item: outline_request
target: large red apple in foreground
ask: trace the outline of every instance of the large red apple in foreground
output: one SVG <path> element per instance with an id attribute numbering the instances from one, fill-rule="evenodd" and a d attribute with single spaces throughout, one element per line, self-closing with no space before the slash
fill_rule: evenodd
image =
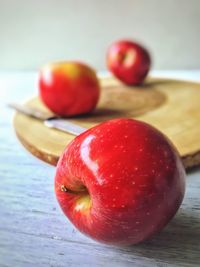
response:
<path id="1" fill-rule="evenodd" d="M 48 64 L 41 68 L 39 76 L 39 90 L 40 96 L 44 104 L 52 111 L 57 114 L 61 116 L 72 116 L 91 112 L 95 107 L 98 101 L 100 92 L 99 83 L 94 70 L 88 66 L 82 63 L 78 62 L 58 62 Z"/>
<path id="2" fill-rule="evenodd" d="M 149 71 L 151 63 L 150 53 L 143 47 L 139 44 L 128 40 L 122 40 L 112 44 L 109 48 L 107 52 L 107 65 L 110 71 L 119 79 L 126 84 L 131 85 L 138 85 L 142 83 L 147 75 Z"/>
<path id="3" fill-rule="evenodd" d="M 185 172 L 180 158 L 176 150 L 167 138 L 157 130 L 148 124 L 138 121 L 130 119 L 115 119 L 103 123 L 95 127 L 88 130 L 74 139 L 66 148 L 58 163 L 55 179 L 55 192 L 59 203 L 63 211 L 70 220 L 79 230 L 92 238 L 101 242 L 120 245 L 123 244 L 134 244 L 146 239 L 153 234 L 161 230 L 170 220 L 174 216 L 182 201 L 185 189 Z"/>

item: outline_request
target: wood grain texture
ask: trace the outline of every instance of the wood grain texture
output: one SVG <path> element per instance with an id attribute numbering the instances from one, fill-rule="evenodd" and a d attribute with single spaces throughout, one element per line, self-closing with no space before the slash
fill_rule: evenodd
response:
<path id="1" fill-rule="evenodd" d="M 125 247 L 118 247 L 106 246 L 93 241 L 79 233 L 65 217 L 58 206 L 54 193 L 54 178 L 55 168 L 38 160 L 25 150 L 20 144 L 15 136 L 12 126 L 12 111 L 6 108 L 3 102 L 18 101 L 29 96 L 33 91 L 30 87 L 34 81 L 34 75 L 23 74 L 17 75 L 12 74 L 2 82 L 0 77 L 0 94 L 2 88 L 7 87 L 2 99 L 0 97 L 0 108 L 1 112 L 0 121 L 0 213 L 0 266 L 3 267 L 41 267 L 128 267 L 132 266 L 143 267 L 199 267 L 200 258 L 200 169 L 188 174 L 186 194 L 182 205 L 179 211 L 174 218 L 162 232 L 151 239 L 145 242 L 135 246 Z"/>
<path id="2" fill-rule="evenodd" d="M 149 123 L 160 129 L 163 133 L 167 135 L 177 148 L 182 158 L 185 167 L 190 168 L 200 164 L 200 127 L 199 123 L 200 119 L 200 84 L 191 82 L 162 79 L 150 79 L 141 87 L 127 87 L 122 84 L 113 78 L 101 79 L 102 89 L 100 101 L 96 110 L 93 114 L 72 119 L 67 119 L 77 124 L 89 128 L 105 120 L 117 117 L 124 117 L 135 118 Z M 45 127 L 42 122 L 17 113 L 14 120 L 14 126 L 18 137 L 24 146 L 33 154 L 48 163 L 56 165 L 58 159 L 66 145 L 75 137 L 75 136 Z M 32 98 L 25 104 L 34 107 L 52 115 L 41 102 L 38 98 Z"/>

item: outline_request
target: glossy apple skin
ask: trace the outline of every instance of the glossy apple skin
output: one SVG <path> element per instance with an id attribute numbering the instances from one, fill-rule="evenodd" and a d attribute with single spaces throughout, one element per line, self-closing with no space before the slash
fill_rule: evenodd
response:
<path id="1" fill-rule="evenodd" d="M 82 232 L 94 239 L 101 242 L 118 245 L 125 245 L 134 244 L 142 241 L 161 230 L 171 219 L 175 214 L 182 202 L 185 190 L 185 171 L 180 158 L 176 150 L 169 140 L 161 133 L 158 130 L 147 124 L 136 120 L 122 118 L 108 121 L 88 130 L 74 139 L 66 148 L 59 160 L 57 167 L 55 179 L 55 192 L 59 203 L 63 211 L 72 223 Z M 91 199 L 89 204 L 85 199 L 87 196 Z M 63 186 L 68 190 L 64 191 Z"/>
<path id="2" fill-rule="evenodd" d="M 39 94 L 41 99 L 46 106 L 53 112 L 61 116 L 73 116 L 88 113 L 92 111 L 95 108 L 98 101 L 100 92 L 100 88 L 98 80 L 94 70 L 88 66 L 82 63 L 78 62 L 59 62 L 48 64 L 42 67 L 39 74 Z"/>
<path id="3" fill-rule="evenodd" d="M 142 83 L 147 75 L 150 69 L 151 64 L 151 60 L 149 52 L 145 48 L 138 44 L 134 42 L 127 40 L 122 40 L 114 43 L 108 48 L 107 55 L 107 64 L 108 68 L 117 78 L 123 82 L 128 85 L 138 85 Z"/>

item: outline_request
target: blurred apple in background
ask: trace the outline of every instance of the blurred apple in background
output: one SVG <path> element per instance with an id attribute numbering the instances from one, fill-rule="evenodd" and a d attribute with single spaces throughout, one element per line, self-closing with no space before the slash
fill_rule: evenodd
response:
<path id="1" fill-rule="evenodd" d="M 98 101 L 100 92 L 100 88 L 98 80 L 96 74 L 94 70 L 88 66 L 82 63 L 78 62 L 58 62 L 54 63 L 50 63 L 42 67 L 39 74 L 39 91 L 40 97 L 44 104 L 53 112 L 61 116 L 71 116 L 83 114 L 91 112 L 95 108 Z"/>
<path id="2" fill-rule="evenodd" d="M 63 211 L 72 223 L 82 232 L 96 240 L 110 244 L 121 245 L 134 244 L 142 241 L 161 230 L 171 219 L 174 216 L 182 202 L 185 190 L 185 171 L 178 153 L 172 144 L 163 134 L 153 127 L 145 123 L 130 119 L 125 119 L 121 118 L 104 122 L 88 130 L 74 139 L 66 148 L 58 163 L 55 178 L 55 192 L 59 203 Z"/>
<path id="3" fill-rule="evenodd" d="M 143 47 L 139 44 L 128 40 L 119 40 L 121 41 L 114 42 L 109 48 L 107 52 L 107 64 L 108 68 L 117 78 L 123 82 L 128 85 L 138 85 L 142 83 L 147 75 L 149 71 L 151 63 L 150 53 Z"/>

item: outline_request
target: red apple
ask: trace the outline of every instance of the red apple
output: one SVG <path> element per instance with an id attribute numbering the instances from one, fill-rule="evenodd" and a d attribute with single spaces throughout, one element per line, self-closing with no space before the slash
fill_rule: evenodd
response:
<path id="1" fill-rule="evenodd" d="M 126 40 L 122 40 L 112 44 L 109 48 L 107 52 L 107 65 L 109 69 L 117 78 L 123 82 L 128 85 L 138 85 L 142 83 L 147 75 L 149 71 L 151 62 L 150 55 L 146 49 L 140 45 L 134 42 Z"/>
<path id="2" fill-rule="evenodd" d="M 78 62 L 59 62 L 55 63 L 51 63 L 44 66 L 41 70 L 39 76 L 39 91 L 40 97 L 44 104 L 53 112 L 61 116 L 72 116 L 91 112 L 95 107 L 98 101 L 99 97 L 100 89 L 98 80 L 96 74 L 94 70 L 88 66 L 82 63 Z"/>
<path id="3" fill-rule="evenodd" d="M 59 160 L 57 167 L 55 179 L 55 192 L 59 203 L 63 211 L 72 223 L 82 232 L 96 240 L 110 244 L 122 245 L 123 244 L 134 244 L 142 241 L 159 231 L 170 221 L 177 211 L 182 201 L 185 190 L 185 172 L 180 158 L 176 150 L 169 140 L 160 132 L 153 127 L 145 123 L 136 120 L 120 118 L 122 119 L 114 119 L 100 124 L 88 130 L 74 139 L 66 148 Z"/>

